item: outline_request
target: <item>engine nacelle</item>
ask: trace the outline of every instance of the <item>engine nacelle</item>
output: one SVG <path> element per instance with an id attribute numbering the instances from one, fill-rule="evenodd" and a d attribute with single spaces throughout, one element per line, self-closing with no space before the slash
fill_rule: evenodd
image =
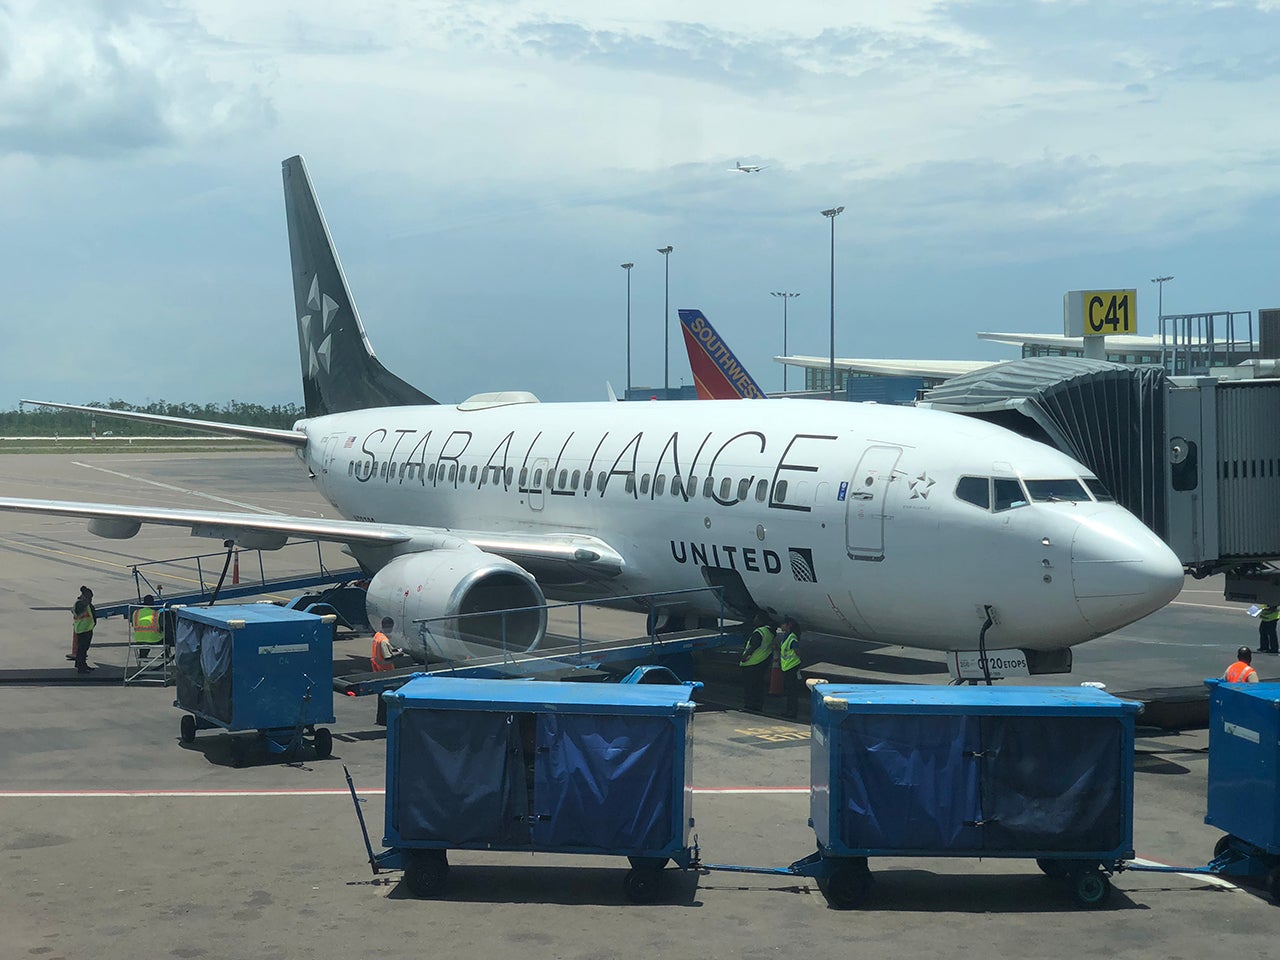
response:
<path id="1" fill-rule="evenodd" d="M 455 660 L 491 655 L 502 651 L 519 652 L 536 649 L 546 631 L 545 595 L 532 575 L 510 560 L 472 548 L 434 550 L 398 557 L 377 572 L 368 586 L 366 605 L 370 624 L 376 631 L 384 616 L 396 621 L 390 639 L 418 660 L 438 659 Z M 426 630 L 420 630 L 416 620 L 427 620 Z M 530 608 L 502 615 L 497 611 Z"/>

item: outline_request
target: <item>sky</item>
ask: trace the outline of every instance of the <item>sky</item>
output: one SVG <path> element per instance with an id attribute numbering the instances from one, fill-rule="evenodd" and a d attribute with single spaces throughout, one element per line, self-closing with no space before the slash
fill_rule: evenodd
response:
<path id="1" fill-rule="evenodd" d="M 864 2 L 656 0 L 481 0 L 355 4 L 318 0 L 0 0 L 0 409 L 30 397 L 62 401 L 301 402 L 299 363 L 279 162 L 303 154 L 370 340 L 387 367 L 443 402 L 490 390 L 530 390 L 544 400 L 594 400 L 627 386 L 627 276 L 619 264 L 631 261 L 631 383 L 657 386 L 691 382 L 675 310 L 700 307 L 767 391 L 781 389 L 782 303 L 771 291 L 799 292 L 787 310 L 790 354 L 829 354 L 832 225 L 819 211 L 844 205 L 834 224 L 835 352 L 839 357 L 1009 359 L 1015 348 L 978 341 L 977 331 L 1060 332 L 1064 291 L 1137 287 L 1139 333 L 1158 333 L 1155 276 L 1166 275 L 1165 314 L 1280 307 L 1280 1 L 983 0 Z M 657 248 L 669 245 L 670 352 L 664 351 L 664 261 Z M 730 172 L 736 162 L 765 165 L 757 174 Z"/>

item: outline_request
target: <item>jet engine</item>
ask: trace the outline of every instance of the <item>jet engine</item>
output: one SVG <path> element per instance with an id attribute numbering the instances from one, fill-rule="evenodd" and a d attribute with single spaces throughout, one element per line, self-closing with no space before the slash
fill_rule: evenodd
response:
<path id="1" fill-rule="evenodd" d="M 376 630 L 384 616 L 396 621 L 390 639 L 419 661 L 468 659 L 503 652 L 521 652 L 536 649 L 546 631 L 545 595 L 532 575 L 513 561 L 473 548 L 464 547 L 426 551 L 398 557 L 379 570 L 368 586 L 366 605 L 370 623 Z"/>

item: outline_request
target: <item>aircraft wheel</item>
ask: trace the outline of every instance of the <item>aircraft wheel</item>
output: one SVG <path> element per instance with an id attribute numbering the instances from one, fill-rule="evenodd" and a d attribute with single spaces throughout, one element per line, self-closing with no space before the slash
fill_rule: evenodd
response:
<path id="1" fill-rule="evenodd" d="M 180 738 L 183 743 L 192 743 L 195 739 L 197 728 L 196 718 L 191 715 L 183 715 L 180 721 Z"/>

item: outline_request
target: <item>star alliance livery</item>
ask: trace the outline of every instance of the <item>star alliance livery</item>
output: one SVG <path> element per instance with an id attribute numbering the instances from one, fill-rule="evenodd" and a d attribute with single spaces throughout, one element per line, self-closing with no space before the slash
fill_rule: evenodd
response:
<path id="1" fill-rule="evenodd" d="M 616 598 L 715 585 L 737 615 L 794 613 L 807 631 L 950 652 L 1015 648 L 1068 663 L 1067 648 L 1122 627 L 1164 606 L 1182 587 L 1183 571 L 1175 555 L 1136 518 L 1116 504 L 1086 468 L 1054 449 L 979 420 L 933 410 L 813 400 L 541 404 L 528 393 L 480 394 L 458 404 L 440 404 L 385 369 L 370 347 L 301 157 L 282 163 L 306 416 L 286 431 L 97 409 L 93 412 L 272 441 L 292 446 L 322 494 L 344 519 L 322 519 L 145 506 L 0 498 L 0 509 L 85 518 L 93 534 L 129 538 L 144 524 L 170 525 L 249 548 L 278 548 L 294 537 L 343 543 L 371 577 L 367 600 L 370 621 L 394 617 L 400 646 L 427 657 L 413 620 L 528 607 L 506 622 L 506 642 L 514 647 L 534 649 L 546 630 L 545 598 Z M 704 589 L 681 613 L 692 619 L 719 614 L 720 602 Z M 486 639 L 470 628 L 446 655 L 464 655 Z"/>

